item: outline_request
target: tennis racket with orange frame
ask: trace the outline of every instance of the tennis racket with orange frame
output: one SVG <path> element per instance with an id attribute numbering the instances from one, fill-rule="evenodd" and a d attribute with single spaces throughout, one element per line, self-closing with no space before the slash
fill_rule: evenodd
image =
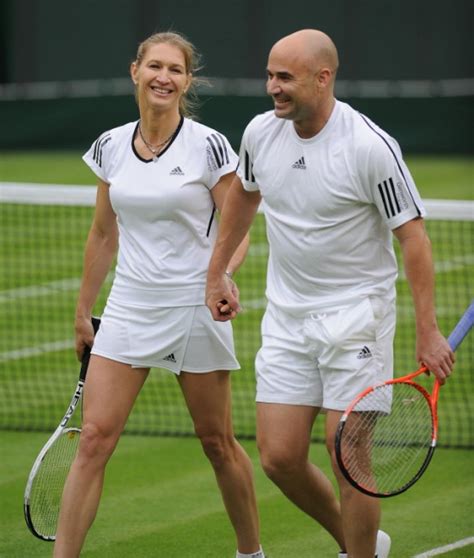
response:
<path id="1" fill-rule="evenodd" d="M 337 462 L 345 478 L 356 488 L 363 493 L 375 497 L 388 497 L 403 493 L 419 480 L 429 465 L 437 443 L 438 427 L 437 405 L 439 396 L 440 384 L 436 378 L 431 394 L 421 385 L 414 380 L 419 376 L 430 372 L 423 366 L 416 371 L 404 376 L 368 388 L 359 394 L 351 403 L 341 417 L 336 435 L 335 446 Z M 448 338 L 448 343 L 454 352 L 474 325 L 474 302 L 472 302 Z"/>

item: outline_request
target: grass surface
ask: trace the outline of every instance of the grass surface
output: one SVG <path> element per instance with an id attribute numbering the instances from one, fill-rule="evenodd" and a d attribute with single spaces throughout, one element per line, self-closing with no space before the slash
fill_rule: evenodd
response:
<path id="1" fill-rule="evenodd" d="M 93 209 L 77 208 L 0 205 L 0 428 L 53 429 L 64 412 L 77 378 L 77 366 L 72 349 L 72 320 L 82 262 L 82 252 Z M 93 558 L 165 557 L 170 558 L 233 557 L 235 549 L 233 534 L 222 506 L 211 470 L 195 438 L 169 438 L 124 436 L 110 464 L 102 504 L 82 556 Z M 404 495 L 383 501 L 383 526 L 393 537 L 393 558 L 403 558 L 474 535 L 474 498 L 473 458 L 471 451 L 438 449 L 424 478 Z M 27 530 L 22 517 L 22 495 L 29 470 L 48 433 L 0 432 L 0 558 L 50 557 L 53 546 L 34 538 Z M 253 360 L 259 344 L 259 324 L 264 305 L 263 291 L 267 249 L 262 217 L 254 225 L 250 255 L 238 278 L 246 310 L 235 323 L 237 350 L 243 371 L 233 375 L 234 417 L 238 431 L 250 435 L 254 432 L 254 397 Z M 271 558 L 330 558 L 338 552 L 330 537 L 286 500 L 261 472 L 254 442 L 244 442 L 254 462 L 262 529 L 262 540 Z M 438 268 L 438 312 L 443 331 L 448 333 L 472 295 L 472 222 L 452 228 L 449 223 L 437 222 L 431 232 Z M 80 159 L 80 153 L 0 153 L 0 181 L 82 184 L 94 184 L 94 177 Z M 154 369 L 128 425 L 134 431 L 192 432 L 192 427 L 173 376 Z M 407 159 L 423 198 L 472 199 L 473 159 L 416 157 Z M 449 431 L 457 432 L 462 443 L 472 443 L 472 368 L 473 336 L 459 350 L 456 375 L 440 395 L 440 441 L 447 441 Z M 399 282 L 399 320 L 396 347 L 400 373 L 413 369 L 414 357 L 413 311 L 406 281 Z M 311 458 L 329 472 L 328 459 L 322 446 L 315 444 L 311 450 Z M 474 558 L 473 546 L 445 554 L 449 558 Z M 98 314 L 105 299 L 106 288 L 97 306 Z M 71 343 L 60 349 L 50 343 Z M 320 425 L 313 431 L 321 435 Z M 11 354 L 17 350 L 31 353 Z"/>
<path id="2" fill-rule="evenodd" d="M 147 557 L 188 558 L 233 558 L 235 550 L 234 536 L 223 508 L 212 471 L 195 439 L 188 439 L 124 436 L 109 465 L 100 509 L 81 556 L 85 558 L 143 558 Z M 408 558 L 432 548 L 455 542 L 474 535 L 474 505 L 472 497 L 474 486 L 472 471 L 474 463 L 472 451 L 437 450 L 429 469 L 419 483 L 403 495 L 382 501 L 383 513 L 382 527 L 393 537 L 392 558 Z M 46 557 L 51 555 L 52 545 L 34 538 L 27 529 L 22 516 L 22 498 L 27 475 L 35 456 L 47 437 L 43 434 L 19 433 L 0 433 L 2 456 L 0 463 L 0 520 L 2 527 L 0 537 L 0 556 L 5 558 Z M 261 521 L 262 541 L 271 558 L 329 558 L 337 555 L 337 547 L 329 535 L 287 501 L 261 471 L 254 442 L 244 442 L 244 446 L 253 460 Z M 311 449 L 311 459 L 332 477 L 325 448 L 315 443 Z M 450 558 L 474 555 L 474 546 L 444 555 Z"/>

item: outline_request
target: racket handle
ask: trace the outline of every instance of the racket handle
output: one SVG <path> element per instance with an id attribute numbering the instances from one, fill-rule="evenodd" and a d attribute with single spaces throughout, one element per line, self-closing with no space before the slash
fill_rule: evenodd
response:
<path id="1" fill-rule="evenodd" d="M 448 342 L 452 350 L 455 351 L 460 344 L 473 326 L 474 324 L 474 301 L 473 301 L 463 315 L 451 333 L 448 338 Z"/>
<path id="2" fill-rule="evenodd" d="M 89 364 L 91 348 L 86 346 L 83 353 L 81 361 L 80 380 L 84 381 L 86 376 L 87 370 Z M 100 318 L 92 317 L 91 319 L 93 328 L 94 330 L 94 334 L 96 334 L 100 326 Z"/>

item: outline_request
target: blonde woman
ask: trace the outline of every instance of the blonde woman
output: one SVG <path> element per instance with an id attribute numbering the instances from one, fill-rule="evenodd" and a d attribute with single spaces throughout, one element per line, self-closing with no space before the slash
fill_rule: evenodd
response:
<path id="1" fill-rule="evenodd" d="M 86 345 L 93 346 L 84 395 L 84 418 L 79 450 L 65 486 L 54 552 L 55 558 L 78 557 L 96 513 L 101 495 L 106 465 L 115 448 L 133 405 L 152 367 L 167 368 L 176 375 L 203 449 L 214 470 L 219 488 L 237 539 L 237 557 L 264 558 L 259 541 L 259 530 L 251 461 L 234 437 L 231 416 L 230 370 L 238 369 L 230 323 L 216 323 L 205 305 L 205 287 L 207 267 L 217 233 L 215 210 L 221 209 L 238 160 L 226 138 L 218 132 L 188 118 L 190 98 L 193 94 L 197 56 L 194 46 L 179 33 L 157 33 L 148 38 L 139 46 L 136 59 L 131 65 L 131 76 L 135 86 L 140 119 L 103 133 L 83 157 L 99 179 L 95 215 L 85 248 L 83 277 L 77 304 L 75 324 L 77 353 L 80 358 Z M 101 328 L 94 340 L 90 319 L 97 296 L 118 249 L 115 277 L 102 318 Z M 229 281 L 244 259 L 248 245 L 247 237 L 235 252 L 227 269 Z"/>

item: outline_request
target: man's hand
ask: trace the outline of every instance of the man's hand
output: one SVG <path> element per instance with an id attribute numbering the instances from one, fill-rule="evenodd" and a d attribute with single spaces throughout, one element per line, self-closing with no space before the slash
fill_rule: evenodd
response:
<path id="1" fill-rule="evenodd" d="M 442 386 L 445 382 L 452 372 L 455 360 L 455 356 L 444 336 L 437 329 L 428 333 L 417 335 L 417 358 L 418 362 L 423 363 L 436 377 Z"/>
<path id="2" fill-rule="evenodd" d="M 226 321 L 234 319 L 241 310 L 239 302 L 239 291 L 234 281 L 225 273 L 214 278 L 208 277 L 206 293 L 206 303 L 210 310 L 215 321 Z"/>

